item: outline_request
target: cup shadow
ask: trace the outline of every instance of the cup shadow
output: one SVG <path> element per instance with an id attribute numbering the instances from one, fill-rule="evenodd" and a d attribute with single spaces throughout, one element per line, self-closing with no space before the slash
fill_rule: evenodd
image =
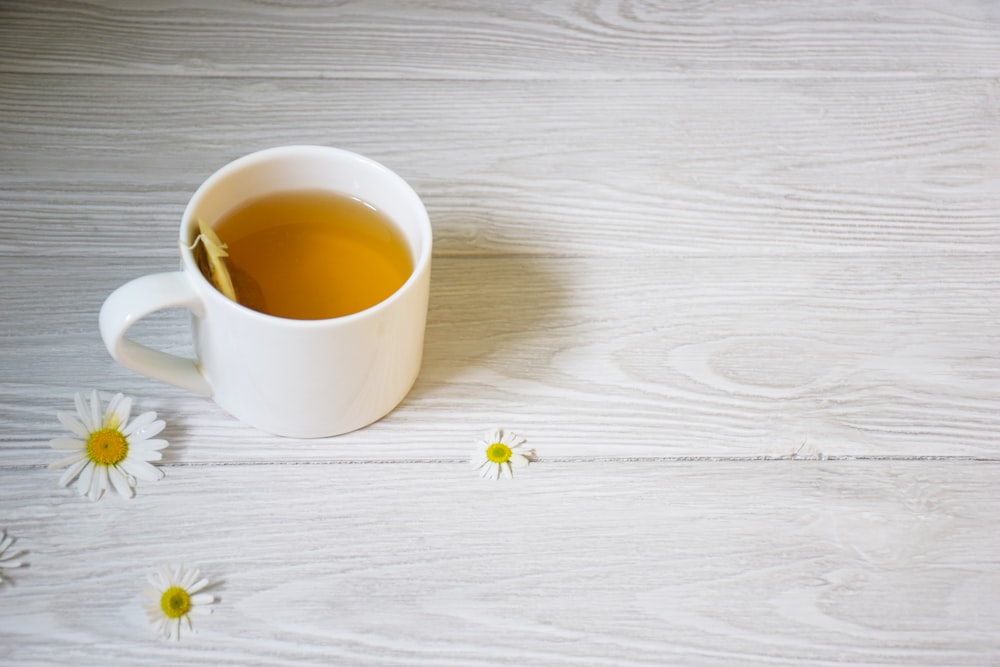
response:
<path id="1" fill-rule="evenodd" d="M 422 369 L 415 385 L 404 403 L 431 396 L 459 377 L 481 370 L 516 375 L 511 369 L 517 364 L 542 361 L 552 352 L 542 341 L 549 338 L 545 330 L 564 321 L 567 293 L 558 263 L 548 256 L 518 255 L 476 256 L 456 255 L 437 257 L 433 259 L 428 315 Z"/>

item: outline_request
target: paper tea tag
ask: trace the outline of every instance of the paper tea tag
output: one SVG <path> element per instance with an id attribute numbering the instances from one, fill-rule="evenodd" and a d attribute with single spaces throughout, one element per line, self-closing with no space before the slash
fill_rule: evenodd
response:
<path id="1" fill-rule="evenodd" d="M 200 267 L 204 274 L 208 268 L 206 276 L 220 292 L 233 301 L 237 301 L 234 285 L 224 258 L 228 257 L 227 247 L 210 226 L 200 219 L 198 219 L 199 233 L 191 247 L 195 252 Z M 198 252 L 199 240 L 201 248 L 200 257 Z"/>

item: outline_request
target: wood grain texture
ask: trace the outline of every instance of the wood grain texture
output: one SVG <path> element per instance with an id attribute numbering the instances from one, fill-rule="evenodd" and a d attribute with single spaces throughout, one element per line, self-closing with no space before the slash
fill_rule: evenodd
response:
<path id="1" fill-rule="evenodd" d="M 979 667 L 1000 662 L 1000 140 L 1000 5 L 990 0 L 850 0 L 842 3 L 597 0 L 534 2 L 166 0 L 0 1 L 0 521 L 30 564 L 0 586 L 0 665 L 80 665 L 623 666 Z M 334 439 L 287 441 L 243 427 L 209 402 L 115 366 L 99 339 L 96 314 L 105 295 L 131 277 L 177 268 L 175 229 L 195 187 L 225 162 L 262 147 L 291 143 L 331 144 L 372 156 L 410 180 L 427 204 L 436 233 L 424 369 L 399 409 L 372 427 Z M 127 392 L 167 421 L 166 479 L 141 486 L 136 500 L 109 497 L 95 505 L 58 486 L 47 441 L 63 432 L 54 412 L 71 409 L 73 391 Z M 136 599 L 147 571 L 165 561 L 187 561 L 219 581 L 217 611 L 177 646 L 155 639 Z M 496 424 L 525 435 L 540 459 L 508 483 L 481 482 L 466 464 L 474 436 Z M 139 323 L 134 334 L 157 348 L 189 355 L 188 314 L 172 310 Z"/>
<path id="2" fill-rule="evenodd" d="M 0 213 L 6 221 L 0 253 L 54 255 L 102 252 L 122 244 L 132 254 L 172 258 L 180 212 L 201 181 L 229 160 L 269 145 L 318 142 L 352 149 L 381 161 L 410 181 L 429 205 L 439 255 L 717 253 L 997 252 L 1000 248 L 1000 187 L 1000 84 L 997 80 L 927 81 L 849 81 L 513 82 L 351 82 L 164 78 L 65 76 L 40 77 L 0 74 L 0 130 L 6 138 L 0 171 Z"/>
<path id="3" fill-rule="evenodd" d="M 195 76 L 241 76 L 411 79 L 416 78 L 665 78 L 699 76 L 734 77 L 871 74 L 958 76 L 997 76 L 1000 66 L 995 58 L 1000 11 L 990 0 L 843 2 L 825 7 L 796 1 L 716 3 L 693 0 L 667 3 L 602 0 L 495 3 L 486 1 L 455 3 L 426 0 L 398 2 L 178 2 L 173 0 L 77 2 L 6 0 L 0 7 L 0 69 L 27 72 L 134 73 Z"/>
<path id="4" fill-rule="evenodd" d="M 535 464 L 507 483 L 479 481 L 463 464 L 203 466 L 169 466 L 165 480 L 143 486 L 135 500 L 106 499 L 95 505 L 56 486 L 45 471 L 0 471 L 0 496 L 9 529 L 31 564 L 0 590 L 0 658 L 17 665 L 84 664 L 351 665 L 852 665 L 987 665 L 998 655 L 1000 519 L 997 464 L 950 462 L 706 462 L 661 464 L 635 463 Z M 186 562 L 219 581 L 214 615 L 196 619 L 196 632 L 175 645 L 154 638 L 137 600 L 146 573 L 161 562 Z M 200 511 L 177 513 L 176 498 Z"/>
<path id="5" fill-rule="evenodd" d="M 638 257 L 624 263 L 612 257 L 439 258 L 434 265 L 424 367 L 417 385 L 399 409 L 381 423 L 356 434 L 275 448 L 275 439 L 237 424 L 210 403 L 119 368 L 105 352 L 95 321 L 103 298 L 127 279 L 174 265 L 152 266 L 142 259 L 95 262 L 70 258 L 34 267 L 0 258 L 0 268 L 14 283 L 35 289 L 0 291 L 0 310 L 16 323 L 0 340 L 2 443 L 5 461 L 37 464 L 47 441 L 61 430 L 53 416 L 56 409 L 70 409 L 72 392 L 90 387 L 134 393 L 173 424 L 186 461 L 456 458 L 465 456 L 467 443 L 481 430 L 495 424 L 519 429 L 551 457 L 701 456 L 778 457 L 798 452 L 828 456 L 998 456 L 996 435 L 1000 430 L 1000 265 L 989 256 L 939 257 L 856 256 L 695 258 Z M 145 323 L 134 332 L 138 339 L 176 354 L 190 354 L 188 316 L 178 311 Z"/>

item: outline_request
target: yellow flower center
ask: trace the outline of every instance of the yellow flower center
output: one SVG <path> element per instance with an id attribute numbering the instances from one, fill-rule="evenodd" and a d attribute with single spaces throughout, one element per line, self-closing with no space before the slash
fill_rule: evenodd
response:
<path id="1" fill-rule="evenodd" d="M 173 586 L 164 591 L 161 598 L 161 609 L 168 618 L 175 619 L 179 618 L 187 614 L 191 607 L 191 602 L 189 594 L 182 587 Z"/>
<path id="2" fill-rule="evenodd" d="M 486 456 L 489 461 L 499 464 L 507 462 L 511 458 L 512 452 L 511 448 L 505 444 L 497 442 L 490 445 L 486 451 Z"/>
<path id="3" fill-rule="evenodd" d="M 91 433 L 86 444 L 86 452 L 92 462 L 102 465 L 116 465 L 126 458 L 128 451 L 128 441 L 117 428 L 105 428 Z"/>

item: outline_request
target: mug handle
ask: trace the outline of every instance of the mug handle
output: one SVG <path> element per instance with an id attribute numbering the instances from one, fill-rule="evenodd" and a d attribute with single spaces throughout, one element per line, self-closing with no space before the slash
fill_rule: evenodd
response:
<path id="1" fill-rule="evenodd" d="M 128 330 L 141 319 L 157 311 L 172 307 L 185 307 L 198 317 L 204 316 L 204 306 L 184 272 L 178 271 L 143 276 L 124 284 L 109 295 L 102 306 L 99 318 L 100 332 L 106 347 L 113 359 L 125 367 L 142 374 L 209 397 L 213 392 L 196 361 L 149 348 L 126 337 Z"/>

